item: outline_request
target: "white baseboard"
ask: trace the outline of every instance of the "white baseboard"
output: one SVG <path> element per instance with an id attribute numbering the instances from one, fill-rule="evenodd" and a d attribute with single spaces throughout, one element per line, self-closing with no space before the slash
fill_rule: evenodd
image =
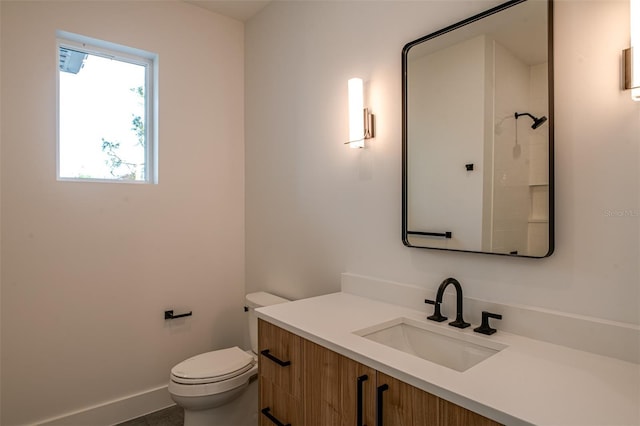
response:
<path id="1" fill-rule="evenodd" d="M 465 319 L 473 324 L 479 324 L 482 310 L 503 314 L 503 320 L 492 324 L 499 330 L 576 349 L 640 364 L 640 326 L 620 322 L 521 305 L 500 304 L 482 300 L 464 297 L 464 311 Z M 343 273 L 341 279 L 343 292 L 349 293 L 422 311 L 429 314 L 433 310 L 424 304 L 424 298 L 435 299 L 435 291 L 415 286 L 348 273 Z M 449 292 L 444 299 L 447 306 L 455 306 L 455 296 Z"/>
<path id="2" fill-rule="evenodd" d="M 154 412 L 175 405 L 171 399 L 168 392 L 168 386 L 166 385 L 160 387 L 148 390 L 143 392 L 89 407 L 54 418 L 49 419 L 37 423 L 37 425 L 48 426 L 105 426 L 114 425 Z"/>

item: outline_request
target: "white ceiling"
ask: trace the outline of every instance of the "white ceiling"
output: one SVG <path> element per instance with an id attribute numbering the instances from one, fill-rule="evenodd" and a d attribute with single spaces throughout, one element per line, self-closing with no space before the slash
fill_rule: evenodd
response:
<path id="1" fill-rule="evenodd" d="M 257 13 L 268 4 L 272 0 L 184 0 L 187 2 L 214 12 L 245 22 Z"/>

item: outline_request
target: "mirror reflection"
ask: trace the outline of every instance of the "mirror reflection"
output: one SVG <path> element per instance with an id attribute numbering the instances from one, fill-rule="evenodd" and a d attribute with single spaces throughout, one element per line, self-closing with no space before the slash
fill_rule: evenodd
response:
<path id="1" fill-rule="evenodd" d="M 407 44 L 403 51 L 403 236 L 405 246 L 532 257 L 546 257 L 553 251 L 553 136 L 551 52 L 551 1 L 513 1 Z"/>

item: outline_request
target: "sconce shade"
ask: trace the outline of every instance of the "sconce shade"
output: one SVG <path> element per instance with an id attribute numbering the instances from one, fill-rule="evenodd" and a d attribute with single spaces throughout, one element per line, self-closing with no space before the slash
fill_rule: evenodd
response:
<path id="1" fill-rule="evenodd" d="M 364 99 L 363 80 L 359 78 L 353 78 L 348 81 L 349 114 L 349 145 L 353 148 L 364 148 L 364 143 L 365 135 L 363 114 L 364 108 Z"/>

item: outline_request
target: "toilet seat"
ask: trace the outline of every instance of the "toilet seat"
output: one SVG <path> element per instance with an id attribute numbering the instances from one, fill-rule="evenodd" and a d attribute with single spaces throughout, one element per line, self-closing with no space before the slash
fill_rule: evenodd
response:
<path id="1" fill-rule="evenodd" d="M 233 347 L 225 349 L 213 351 L 198 355 L 190 358 L 178 364 L 171 369 L 171 380 L 177 383 L 188 385 L 193 385 L 215 383 L 231 379 L 240 375 L 252 369 L 256 363 L 255 357 L 237 347 Z"/>
<path id="2" fill-rule="evenodd" d="M 180 377 L 181 374 L 178 365 L 172 369 L 168 386 L 168 390 L 174 400 L 177 398 L 187 398 L 185 399 L 204 397 L 227 394 L 240 391 L 247 387 L 252 377 L 257 376 L 258 370 L 257 357 L 250 351 L 239 354 L 236 350 L 228 352 L 238 354 L 240 360 L 250 358 L 249 363 L 240 369 L 229 372 L 225 374 L 207 378 L 188 378 Z M 179 374 L 174 375 L 174 371 Z M 208 353 L 202 355 L 213 354 Z"/>

